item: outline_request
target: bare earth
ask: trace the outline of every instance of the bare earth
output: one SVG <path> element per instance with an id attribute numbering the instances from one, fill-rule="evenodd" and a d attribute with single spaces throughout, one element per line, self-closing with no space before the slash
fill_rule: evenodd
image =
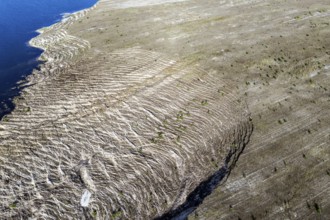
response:
<path id="1" fill-rule="evenodd" d="M 101 0 L 93 8 L 74 14 L 62 22 L 40 30 L 41 35 L 31 40 L 29 44 L 46 50 L 39 59 L 47 61 L 27 79 L 21 96 L 15 100 L 16 109 L 0 122 L 0 214 L 5 219 L 31 218 L 42 219 L 183 219 L 189 214 L 190 219 L 330 219 L 330 2 L 325 0 L 286 1 L 282 0 L 180 0 Z M 205 186 L 214 187 L 219 182 L 219 186 L 200 204 L 202 197 L 207 195 Z"/>

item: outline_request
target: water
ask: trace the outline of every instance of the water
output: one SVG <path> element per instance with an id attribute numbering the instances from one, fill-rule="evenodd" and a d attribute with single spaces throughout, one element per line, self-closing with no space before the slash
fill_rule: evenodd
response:
<path id="1" fill-rule="evenodd" d="M 17 86 L 17 82 L 25 78 L 25 76 L 32 72 L 32 70 L 38 66 L 37 57 L 41 54 L 41 50 L 35 48 L 29 47 L 27 42 L 38 34 L 34 30 L 47 26 L 59 21 L 64 13 L 70 13 L 90 7 L 95 4 L 97 0 L 0 0 L 0 119 L 14 108 L 14 106 L 11 101 L 13 97 L 19 95 L 19 89 Z"/>

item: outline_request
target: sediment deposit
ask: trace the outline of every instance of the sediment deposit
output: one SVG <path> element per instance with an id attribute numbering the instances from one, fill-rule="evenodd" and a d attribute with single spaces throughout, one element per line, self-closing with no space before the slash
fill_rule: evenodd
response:
<path id="1" fill-rule="evenodd" d="M 183 217 L 193 211 L 209 192 L 204 187 L 214 188 L 218 182 L 222 183 L 189 218 L 194 219 L 277 219 L 326 218 L 329 214 L 329 137 L 330 121 L 329 106 L 330 4 L 323 0 L 282 1 L 241 0 L 223 1 L 172 0 L 142 1 L 125 0 L 121 1 L 100 0 L 93 8 L 79 12 L 59 23 L 41 30 L 38 37 L 31 40 L 30 44 L 45 50 L 40 59 L 46 61 L 26 79 L 22 95 L 15 100 L 16 108 L 0 122 L 1 213 L 5 218 L 120 219 L 146 219 Z M 232 169 L 245 146 L 245 150 L 237 163 L 238 167 Z"/>
<path id="2" fill-rule="evenodd" d="M 72 19 L 67 19 L 61 23 L 42 30 L 40 35 L 29 43 L 45 50 L 40 58 L 46 62 L 27 79 L 26 86 L 16 101 L 16 109 L 1 122 L 1 184 L 2 216 L 9 218 L 71 218 L 152 219 L 177 209 L 198 186 L 220 169 L 224 177 L 229 173 L 247 141 L 252 129 L 245 103 L 240 103 L 231 87 L 233 82 L 223 79 L 196 66 L 190 61 L 183 61 L 172 59 L 166 54 L 135 47 L 112 50 L 94 50 L 88 40 L 69 34 L 65 28 L 71 24 Z M 79 20 L 82 16 L 73 16 Z"/>

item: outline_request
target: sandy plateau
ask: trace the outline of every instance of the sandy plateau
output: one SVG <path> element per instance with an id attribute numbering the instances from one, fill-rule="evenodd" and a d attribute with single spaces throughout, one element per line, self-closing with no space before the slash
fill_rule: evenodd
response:
<path id="1" fill-rule="evenodd" d="M 45 62 L 26 79 L 26 86 L 15 100 L 16 109 L 0 121 L 0 218 L 10 219 L 186 219 L 276 219 L 330 219 L 330 2 L 325 0 L 205 0 L 201 1 L 193 0 L 100 0 L 95 6 L 67 17 L 60 23 L 38 30 L 41 34 L 30 41 L 31 45 L 45 50 L 39 59 Z"/>

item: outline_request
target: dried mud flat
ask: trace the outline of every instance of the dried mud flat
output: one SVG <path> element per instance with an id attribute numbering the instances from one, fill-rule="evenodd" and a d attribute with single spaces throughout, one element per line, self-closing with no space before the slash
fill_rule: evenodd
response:
<path id="1" fill-rule="evenodd" d="M 92 8 L 75 14 L 60 23 L 41 30 L 41 34 L 29 43 L 45 50 L 40 59 L 47 61 L 27 79 L 21 96 L 15 100 L 16 109 L 0 122 L 0 199 L 0 213 L 4 218 L 69 219 L 127 219 L 182 218 L 195 209 L 200 196 L 206 196 L 203 187 L 207 183 L 212 186 L 214 178 L 222 183 L 188 218 L 195 219 L 325 219 L 330 217 L 329 189 L 330 99 L 330 4 L 326 1 L 315 0 L 289 1 L 234 0 L 230 1 L 184 1 L 166 0 L 117 1 L 101 0 Z"/>

